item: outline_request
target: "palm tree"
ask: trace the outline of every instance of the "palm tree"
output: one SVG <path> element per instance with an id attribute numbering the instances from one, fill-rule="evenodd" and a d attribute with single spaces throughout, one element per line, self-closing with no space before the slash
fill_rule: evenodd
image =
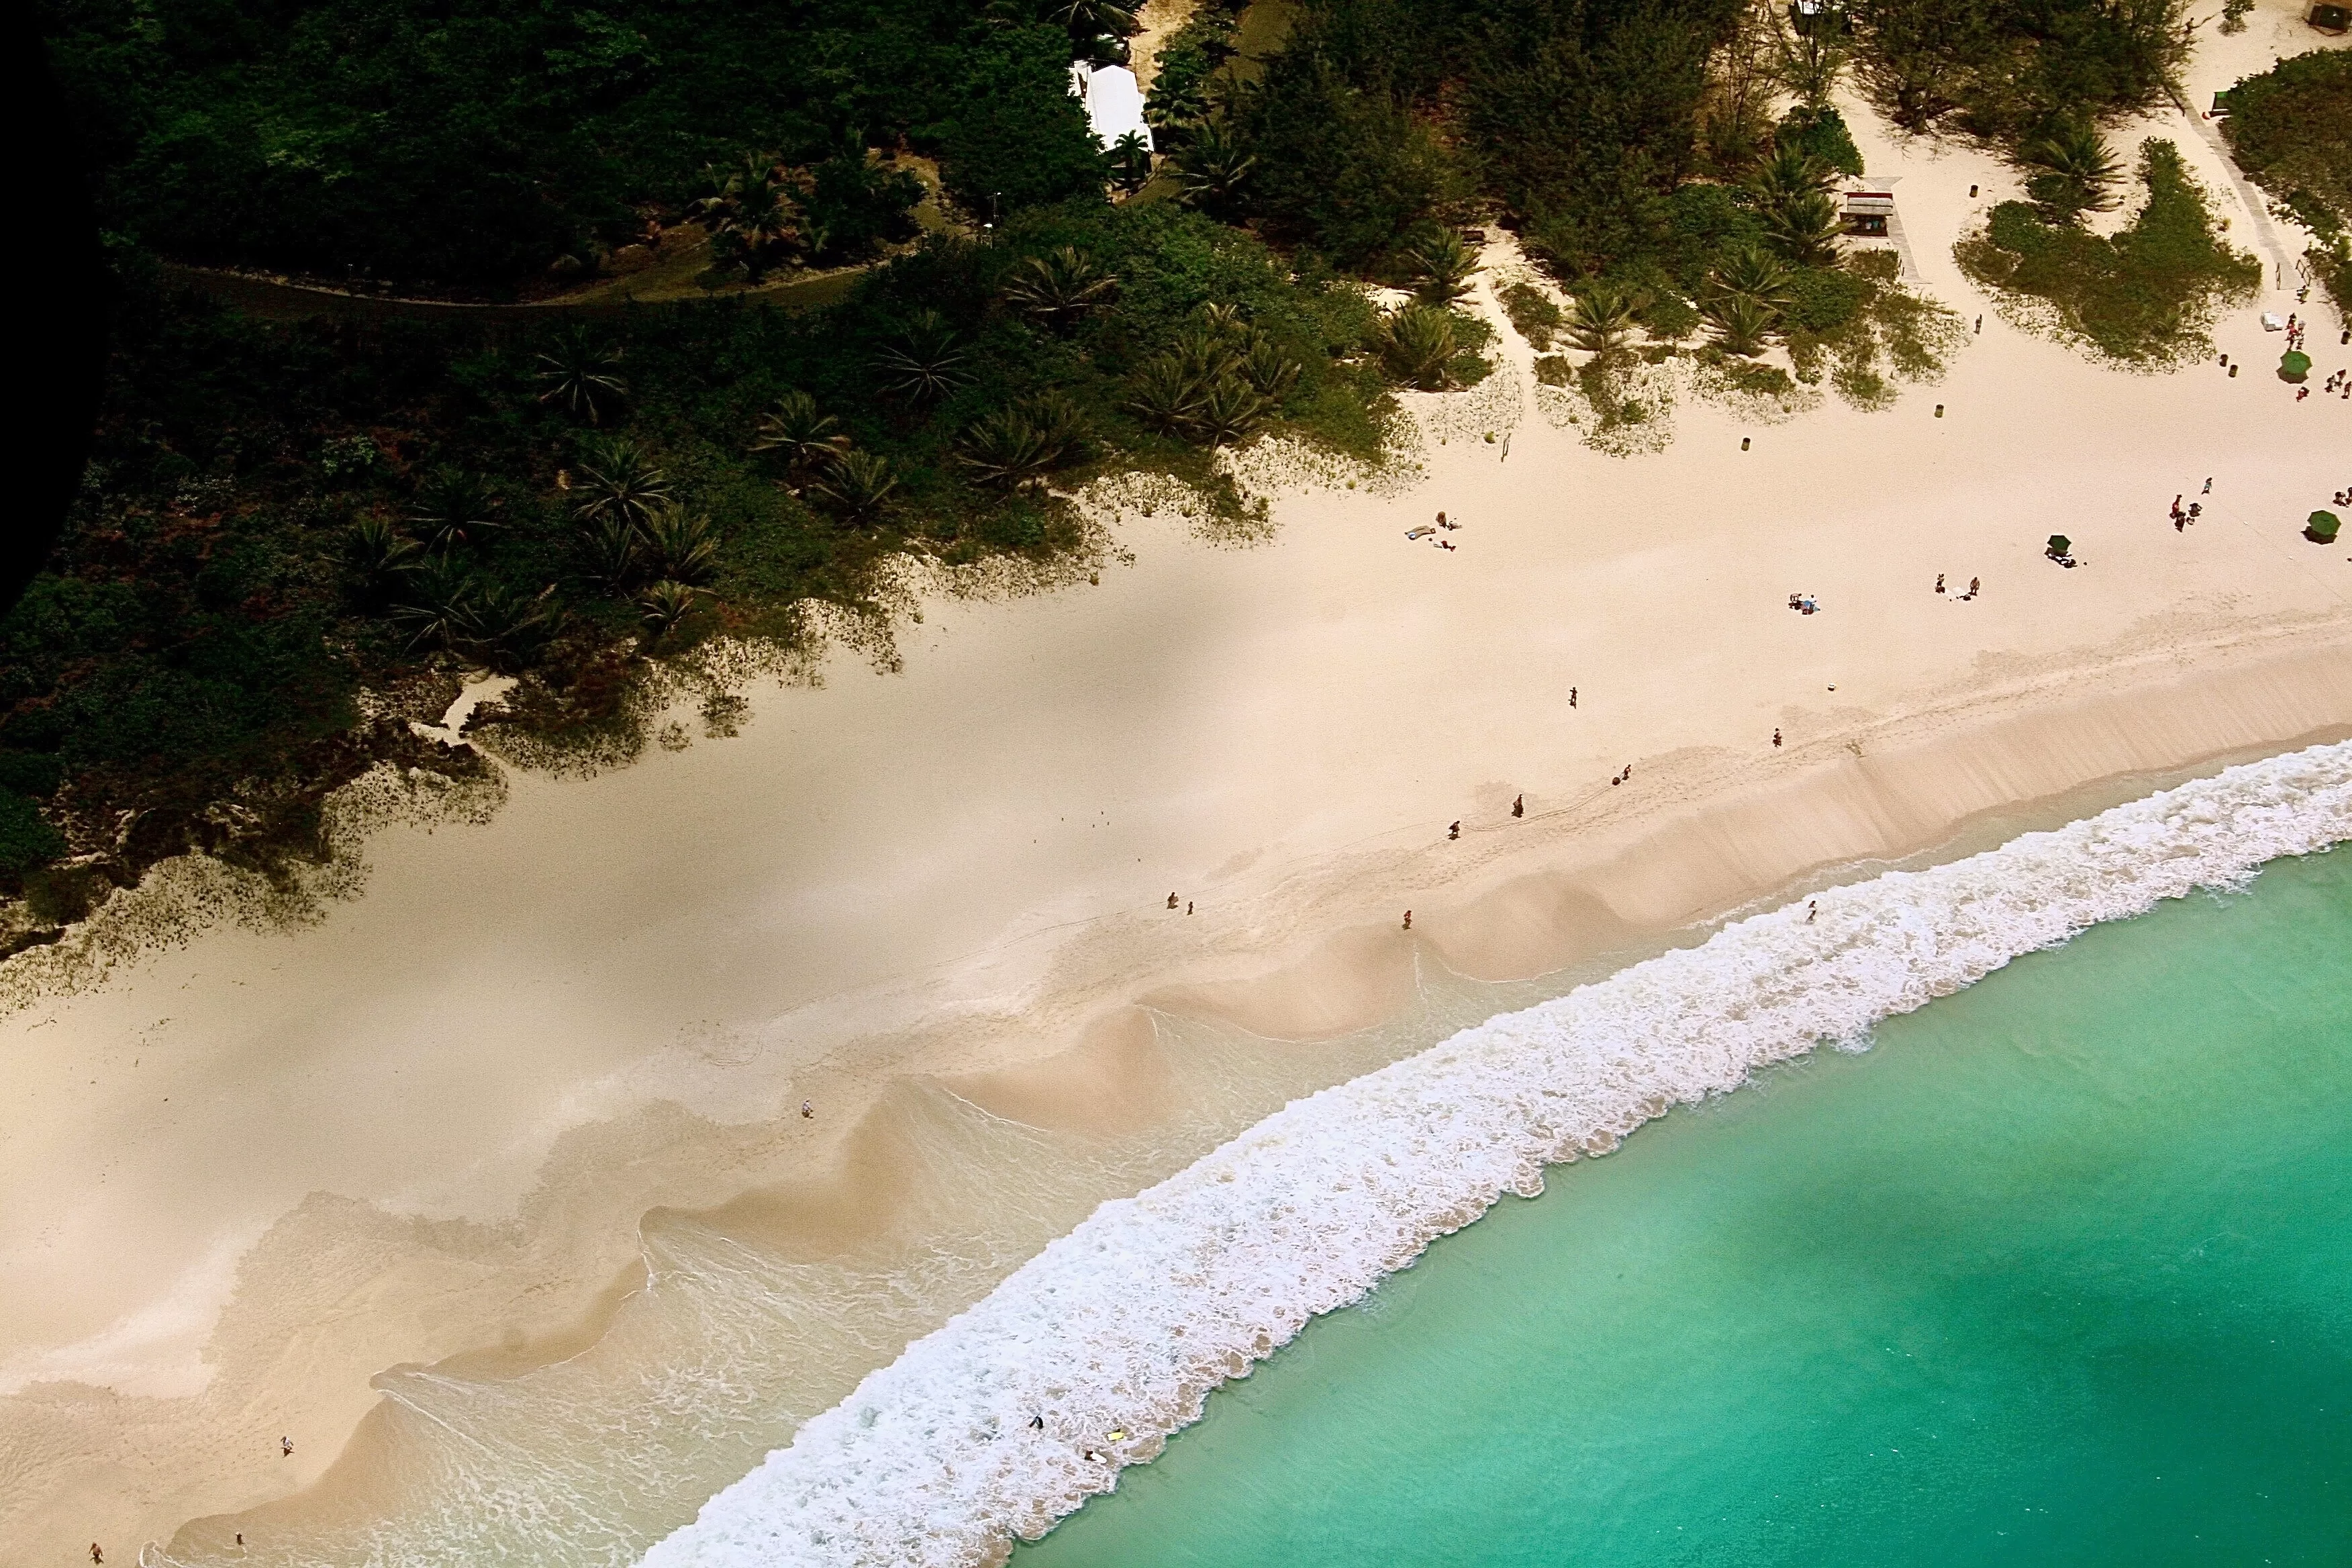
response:
<path id="1" fill-rule="evenodd" d="M 1174 160 L 1178 181 L 1185 201 L 1215 216 L 1229 216 L 1256 161 L 1234 135 L 1227 121 L 1222 117 L 1202 122 L 1193 133 L 1189 143 Z"/>
<path id="2" fill-rule="evenodd" d="M 1024 258 L 1005 281 L 1002 295 L 1013 308 L 1057 330 L 1076 322 L 1087 312 L 1106 303 L 1116 288 L 1116 279 L 1103 272 L 1085 251 L 1066 245 L 1045 254 Z"/>
<path id="3" fill-rule="evenodd" d="M 698 592 L 693 585 L 680 581 L 664 580 L 655 584 L 637 597 L 636 603 L 650 642 L 659 642 L 678 626 L 692 610 Z"/>
<path id="4" fill-rule="evenodd" d="M 1726 294 L 1703 305 L 1701 313 L 1714 330 L 1717 344 L 1726 353 L 1743 357 L 1752 357 L 1762 351 L 1766 338 L 1778 320 L 1771 309 L 1743 295 Z"/>
<path id="5" fill-rule="evenodd" d="M 1039 433 L 1050 455 L 1048 461 L 1055 466 L 1080 456 L 1091 437 L 1090 424 L 1085 412 L 1068 396 L 1057 391 L 1046 391 L 1024 401 L 1020 410 Z"/>
<path id="6" fill-rule="evenodd" d="M 583 519 L 581 551 L 588 575 L 613 592 L 621 592 L 639 575 L 641 551 L 637 525 L 634 519 L 609 512 Z"/>
<path id="7" fill-rule="evenodd" d="M 1177 353 L 1159 354 L 1139 368 L 1131 383 L 1132 392 L 1128 406 L 1137 413 L 1147 426 L 1167 435 L 1182 437 L 1191 430 L 1206 391 L 1203 377 Z"/>
<path id="8" fill-rule="evenodd" d="M 1413 386 L 1425 390 L 1443 390 L 1447 384 L 1449 364 L 1458 351 L 1452 317 L 1447 310 L 1416 302 L 1404 307 L 1387 321 L 1382 331 L 1381 353 L 1391 373 Z"/>
<path id="9" fill-rule="evenodd" d="M 1442 308 L 1472 292 L 1471 278 L 1484 267 L 1476 253 L 1456 234 L 1450 230 L 1406 252 L 1423 280 L 1415 292 L 1423 302 Z"/>
<path id="10" fill-rule="evenodd" d="M 708 516 L 671 502 L 655 510 L 638 524 L 637 531 L 647 568 L 656 578 L 697 584 L 706 582 L 715 571 L 719 540 Z"/>
<path id="11" fill-rule="evenodd" d="M 1826 194 L 1835 182 L 1835 171 L 1805 151 L 1796 146 L 1780 146 L 1751 176 L 1748 184 L 1759 207 L 1769 213 L 1801 196 Z"/>
<path id="12" fill-rule="evenodd" d="M 784 394 L 759 420 L 751 448 L 753 452 L 776 451 L 783 454 L 789 472 L 796 478 L 846 446 L 848 437 L 839 431 L 839 421 L 833 416 L 821 413 L 813 395 L 798 389 Z"/>
<path id="13" fill-rule="evenodd" d="M 624 351 L 601 345 L 585 328 L 576 327 L 559 336 L 550 350 L 538 353 L 536 376 L 543 387 L 538 401 L 557 404 L 574 417 L 585 417 L 592 425 L 599 424 L 605 409 L 626 396 L 626 383 L 618 372 Z"/>
<path id="14" fill-rule="evenodd" d="M 427 548 L 445 552 L 465 543 L 478 544 L 496 525 L 490 515 L 496 501 L 480 476 L 446 465 L 433 469 L 420 487 L 407 520 L 422 534 Z"/>
<path id="15" fill-rule="evenodd" d="M 466 643 L 473 626 L 473 605 L 479 586 L 473 574 L 446 557 L 430 559 L 405 576 L 403 595 L 390 611 L 394 624 L 408 634 L 406 645 L 411 652 L 432 645 L 453 649 Z"/>
<path id="16" fill-rule="evenodd" d="M 510 672 L 527 661 L 531 652 L 542 644 L 552 630 L 551 584 L 534 596 L 494 580 L 478 583 L 457 610 L 455 646 L 502 671 Z"/>
<path id="17" fill-rule="evenodd" d="M 2047 216 L 2057 222 L 2074 222 L 2082 213 L 2109 211 L 2118 204 L 2112 188 L 2121 176 L 2121 165 L 2101 133 L 2092 125 L 2069 121 L 2021 150 L 2025 163 L 2042 171 L 2028 181 L 2028 193 Z"/>
<path id="18" fill-rule="evenodd" d="M 1301 372 L 1300 363 L 1279 350 L 1269 341 L 1260 337 L 1254 342 L 1248 354 L 1241 363 L 1239 372 L 1251 388 L 1270 404 L 1279 405 L 1296 386 Z"/>
<path id="19" fill-rule="evenodd" d="M 1717 293 L 1748 298 L 1776 313 L 1786 310 L 1792 302 L 1790 272 L 1781 263 L 1760 250 L 1751 248 L 1736 251 L 1717 264 L 1709 280 Z"/>
<path id="20" fill-rule="evenodd" d="M 709 192 L 692 205 L 711 237 L 714 255 L 724 263 L 740 268 L 755 280 L 776 264 L 788 258 L 799 236 L 794 227 L 795 210 L 791 188 L 779 159 L 774 154 L 747 153 L 740 166 L 723 176 L 706 164 Z"/>
<path id="21" fill-rule="evenodd" d="M 1210 121 L 1212 110 L 1207 89 L 1207 79 L 1191 72 L 1165 71 L 1160 73 L 1146 95 L 1146 120 L 1156 131 L 1174 133 L 1181 139 Z"/>
<path id="22" fill-rule="evenodd" d="M 671 500 L 668 478 L 640 444 L 623 436 L 583 442 L 582 449 L 582 482 L 576 489 L 575 512 L 586 520 L 613 515 L 634 526 Z"/>
<path id="23" fill-rule="evenodd" d="M 1152 150 L 1140 132 L 1129 131 L 1119 137 L 1108 150 L 1114 182 L 1124 191 L 1134 192 L 1148 183 L 1152 171 Z"/>
<path id="24" fill-rule="evenodd" d="M 898 483 L 885 457 L 852 449 L 835 458 L 827 478 L 812 489 L 837 507 L 847 520 L 855 523 L 870 519 L 883 510 Z"/>
<path id="25" fill-rule="evenodd" d="M 1595 282 L 1573 298 L 1567 323 L 1567 334 L 1572 345 L 1597 357 L 1613 358 L 1624 346 L 1635 325 L 1643 301 L 1637 295 L 1610 283 Z"/>
<path id="26" fill-rule="evenodd" d="M 1073 38 L 1083 41 L 1104 36 L 1126 37 L 1139 30 L 1135 7 L 1118 4 L 1118 0 L 1058 0 L 1052 10 L 1052 19 L 1063 25 Z"/>
<path id="27" fill-rule="evenodd" d="M 1836 204 L 1826 195 L 1817 192 L 1790 196 L 1765 215 L 1767 240 L 1786 260 L 1799 267 L 1821 267 L 1834 262 L 1837 254 L 1835 241 L 1843 227 Z"/>
<path id="28" fill-rule="evenodd" d="M 1004 489 L 1018 489 L 1041 482 L 1054 458 L 1045 434 L 1019 409 L 1001 407 L 974 422 L 963 434 L 957 454 L 958 460 L 969 467 L 981 483 Z"/>
<path id="29" fill-rule="evenodd" d="M 1266 411 L 1266 400 L 1238 377 L 1228 375 L 1213 382 L 1202 396 L 1193 420 L 1193 429 L 1206 437 L 1213 447 L 1238 441 L 1253 429 Z"/>
<path id="30" fill-rule="evenodd" d="M 345 539 L 345 556 L 358 581 L 358 599 L 367 607 L 378 606 L 419 563 L 420 552 L 415 543 L 404 536 L 387 520 L 373 514 L 359 518 Z"/>
<path id="31" fill-rule="evenodd" d="M 944 396 L 971 379 L 955 333 L 939 311 L 928 309 L 917 311 L 892 344 L 877 358 L 888 390 L 899 393 L 919 405 Z"/>

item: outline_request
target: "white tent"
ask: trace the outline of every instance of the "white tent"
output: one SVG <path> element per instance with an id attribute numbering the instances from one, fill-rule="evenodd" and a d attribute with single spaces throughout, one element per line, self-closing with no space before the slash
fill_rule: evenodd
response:
<path id="1" fill-rule="evenodd" d="M 1090 70 L 1081 62 L 1071 67 L 1072 91 L 1086 106 L 1090 126 L 1099 144 L 1108 150 L 1129 132 L 1139 134 L 1147 149 L 1154 147 L 1150 131 L 1143 117 L 1143 94 L 1132 72 L 1124 67 L 1111 66 Z"/>

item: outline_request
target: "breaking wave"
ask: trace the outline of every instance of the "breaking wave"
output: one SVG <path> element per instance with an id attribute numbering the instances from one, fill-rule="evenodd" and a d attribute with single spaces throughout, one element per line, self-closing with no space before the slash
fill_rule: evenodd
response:
<path id="1" fill-rule="evenodd" d="M 719 1568 L 773 1563 L 963 1568 L 1001 1560 L 1013 1537 L 1038 1535 L 1199 1415 L 1208 1393 L 1286 1342 L 1311 1318 L 1355 1301 L 1439 1237 L 1475 1221 L 1505 1192 L 1534 1196 L 1549 1164 L 1601 1153 L 1668 1108 L 1738 1088 L 1755 1069 L 1831 1042 L 1858 1043 L 1877 1022 L 1967 985 L 2014 958 L 2199 889 L 2241 887 L 2266 860 L 2319 850 L 2352 836 L 2352 742 L 2251 763 L 1929 871 L 1898 872 L 1822 894 L 1811 920 L 1802 901 L 1727 926 L 1701 946 L 1661 955 L 1559 999 L 1466 1029 L 1420 1055 L 1294 1103 L 1139 1197 L 1107 1203 L 971 1308 L 909 1347 L 645 1556 L 645 1568 Z"/>

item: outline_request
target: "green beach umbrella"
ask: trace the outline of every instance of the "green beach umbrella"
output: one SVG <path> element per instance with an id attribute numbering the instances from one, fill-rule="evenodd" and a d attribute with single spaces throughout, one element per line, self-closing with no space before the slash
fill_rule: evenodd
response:
<path id="1" fill-rule="evenodd" d="M 2300 382 L 2307 376 L 2313 363 L 2309 355 L 2298 350 L 2287 352 L 2282 358 L 2279 373 L 2282 378 L 2290 382 Z"/>
<path id="2" fill-rule="evenodd" d="M 2049 537 L 2047 544 L 2047 553 L 2053 558 L 2063 557 L 2070 552 L 2071 542 L 2067 536 L 2061 534 L 2053 534 Z"/>
<path id="3" fill-rule="evenodd" d="M 2330 511 L 2320 510 L 2312 512 L 2307 521 L 2306 536 L 2317 542 L 2331 543 L 2336 538 L 2340 525 L 2339 519 Z"/>

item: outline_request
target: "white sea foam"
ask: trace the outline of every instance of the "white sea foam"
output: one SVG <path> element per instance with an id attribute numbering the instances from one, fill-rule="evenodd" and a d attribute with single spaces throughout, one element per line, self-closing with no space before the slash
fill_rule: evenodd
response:
<path id="1" fill-rule="evenodd" d="M 1505 1192 L 1537 1194 L 1547 1164 L 1601 1152 L 1668 1107 L 1738 1088 L 1754 1069 L 1864 1032 L 2029 952 L 2199 889 L 2241 885 L 2263 862 L 2352 838 L 2352 742 L 2252 763 L 1933 870 L 1895 873 L 1822 895 L 1812 924 L 1801 900 L 1524 1012 L 1496 1017 L 1395 1065 L 1294 1103 L 1138 1198 L 1109 1202 L 954 1320 L 913 1344 L 645 1556 L 646 1568 L 791 1563 L 962 1568 L 999 1559 L 1013 1535 L 1035 1536 L 1198 1415 L 1207 1393 L 1291 1338 L 1313 1316 L 1352 1302 L 1440 1236 L 1474 1221 Z"/>

